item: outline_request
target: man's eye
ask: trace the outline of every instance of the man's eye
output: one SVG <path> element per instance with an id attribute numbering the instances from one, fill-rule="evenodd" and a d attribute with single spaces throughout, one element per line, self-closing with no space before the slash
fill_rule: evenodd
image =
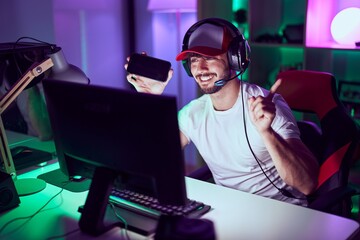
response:
<path id="1" fill-rule="evenodd" d="M 191 57 L 190 60 L 191 64 L 192 63 L 198 62 L 199 58 L 195 57 Z"/>
<path id="2" fill-rule="evenodd" d="M 217 59 L 214 57 L 205 57 L 203 58 L 207 61 L 211 61 Z"/>

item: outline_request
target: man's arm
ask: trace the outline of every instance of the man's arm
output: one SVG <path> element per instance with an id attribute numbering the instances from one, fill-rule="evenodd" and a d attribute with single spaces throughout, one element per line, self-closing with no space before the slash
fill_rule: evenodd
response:
<path id="1" fill-rule="evenodd" d="M 317 185 L 317 180 L 319 169 L 317 160 L 304 144 L 301 140 L 293 138 L 285 140 L 273 130 L 270 131 L 262 135 L 264 139 L 264 142 L 271 156 L 277 170 L 280 176 L 284 181 L 287 184 L 294 187 L 306 195 L 311 194 L 315 189 Z"/>
<path id="2" fill-rule="evenodd" d="M 189 143 L 189 142 L 186 136 L 180 131 L 180 140 L 182 149 L 184 149 L 186 145 L 190 144 Z"/>
<path id="3" fill-rule="evenodd" d="M 306 146 L 298 139 L 284 139 L 271 128 L 271 124 L 275 118 L 276 110 L 275 104 L 272 101 L 273 96 L 277 88 L 281 84 L 281 80 L 278 80 L 272 87 L 268 96 L 264 97 L 260 96 L 256 98 L 254 96 L 248 100 L 251 120 L 260 134 L 264 138 L 264 143 L 269 153 L 280 176 L 284 181 L 287 184 L 294 187 L 298 190 L 307 195 L 313 192 L 317 185 L 317 180 L 319 168 L 317 160 Z"/>

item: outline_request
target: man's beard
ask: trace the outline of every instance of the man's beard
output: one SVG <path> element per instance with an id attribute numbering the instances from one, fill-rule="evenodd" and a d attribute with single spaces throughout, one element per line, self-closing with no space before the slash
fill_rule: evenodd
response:
<path id="1" fill-rule="evenodd" d="M 201 92 L 204 94 L 212 94 L 217 92 L 221 90 L 222 88 L 226 83 L 224 85 L 220 86 L 215 86 L 207 88 L 200 88 Z"/>
<path id="2" fill-rule="evenodd" d="M 206 88 L 202 88 L 200 87 L 201 92 L 204 94 L 213 94 L 221 90 L 228 82 L 229 81 L 224 81 L 226 82 L 222 85 L 220 86 L 216 86 L 214 83 L 214 86 Z M 224 74 L 226 75 L 221 79 L 229 79 L 230 77 L 230 73 L 228 70 L 228 74 Z"/>

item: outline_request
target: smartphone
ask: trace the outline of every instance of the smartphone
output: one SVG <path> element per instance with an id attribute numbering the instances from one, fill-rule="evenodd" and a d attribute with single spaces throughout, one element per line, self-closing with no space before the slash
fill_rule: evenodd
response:
<path id="1" fill-rule="evenodd" d="M 156 80 L 164 82 L 167 80 L 168 74 L 169 71 L 171 67 L 171 63 L 167 61 L 160 59 L 141 54 L 135 53 L 130 56 L 130 58 L 127 70 L 128 72 L 133 74 L 142 76 Z"/>

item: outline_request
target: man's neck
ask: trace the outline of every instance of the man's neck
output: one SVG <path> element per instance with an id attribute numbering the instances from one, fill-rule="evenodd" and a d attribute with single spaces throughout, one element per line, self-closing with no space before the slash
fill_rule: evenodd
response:
<path id="1" fill-rule="evenodd" d="M 230 81 L 221 89 L 221 90 L 213 94 L 210 94 L 214 109 L 218 111 L 225 111 L 233 107 L 237 100 L 240 88 L 240 84 L 239 80 L 235 79 Z"/>

